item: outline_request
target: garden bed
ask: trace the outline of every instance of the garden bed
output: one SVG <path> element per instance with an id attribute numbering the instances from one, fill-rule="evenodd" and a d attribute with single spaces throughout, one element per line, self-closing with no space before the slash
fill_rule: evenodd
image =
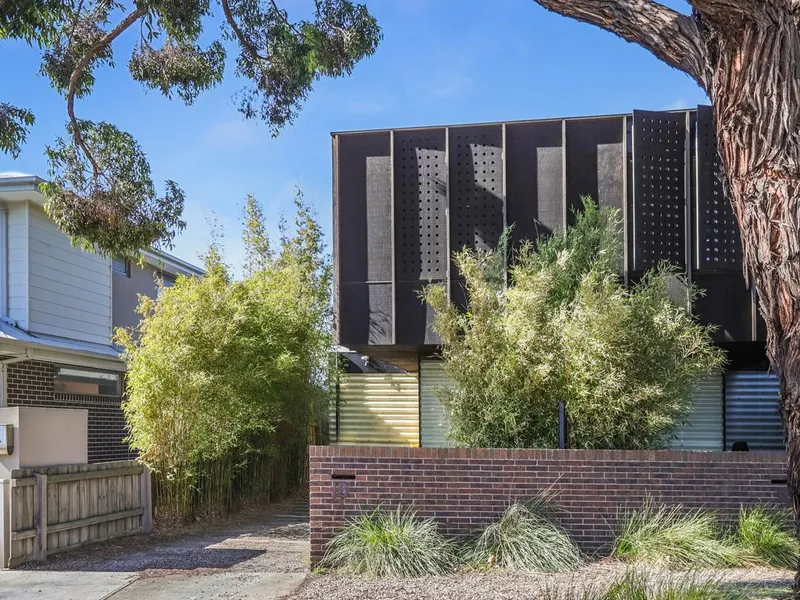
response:
<path id="1" fill-rule="evenodd" d="M 443 576 L 408 579 L 371 579 L 331 573 L 312 574 L 290 600 L 398 600 L 547 600 L 548 596 L 546 592 L 564 594 L 577 589 L 607 587 L 624 576 L 630 566 L 613 561 L 603 561 L 569 573 L 551 574 L 526 574 L 496 570 L 484 573 L 466 573 Z M 745 598 L 756 600 L 782 600 L 788 597 L 794 575 L 791 571 L 767 568 L 697 571 L 692 577 L 710 577 L 746 590 Z M 654 579 L 686 577 L 685 573 L 665 573 L 651 570 Z"/>

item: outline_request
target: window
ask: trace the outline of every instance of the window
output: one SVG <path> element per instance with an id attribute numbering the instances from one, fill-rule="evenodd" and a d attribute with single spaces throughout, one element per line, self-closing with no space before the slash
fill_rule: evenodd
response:
<path id="1" fill-rule="evenodd" d="M 164 287 L 174 287 L 176 279 L 175 275 L 164 272 L 161 274 Z"/>
<path id="2" fill-rule="evenodd" d="M 125 257 L 115 256 L 112 260 L 112 267 L 113 273 L 121 275 L 126 277 L 130 277 L 130 260 Z"/>
<path id="3" fill-rule="evenodd" d="M 55 392 L 59 393 L 83 395 L 97 395 L 118 396 L 122 395 L 121 373 L 98 371 L 69 367 L 57 367 L 55 382 Z"/>

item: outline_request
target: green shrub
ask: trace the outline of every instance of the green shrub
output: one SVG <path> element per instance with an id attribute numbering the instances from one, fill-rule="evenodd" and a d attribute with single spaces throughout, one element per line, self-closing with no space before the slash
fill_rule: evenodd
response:
<path id="1" fill-rule="evenodd" d="M 520 571 L 538 571 L 549 572 L 568 571 L 582 564 L 581 554 L 568 534 L 552 523 L 549 517 L 551 498 L 545 494 L 524 503 L 515 503 L 510 506 L 499 521 L 488 526 L 477 540 L 469 556 L 469 562 L 475 566 L 494 565 Z"/>
<path id="2" fill-rule="evenodd" d="M 508 230 L 495 251 L 465 249 L 453 255 L 468 299 L 465 311 L 452 302 L 444 284 L 427 285 L 423 297 L 436 313 L 433 328 L 440 336 L 444 371 L 454 385 L 436 390 L 450 417 L 449 438 L 458 446 L 493 448 L 553 448 L 558 446 L 558 405 L 564 401 L 570 416 L 570 447 L 586 449 L 640 449 L 665 447 L 676 427 L 685 421 L 692 408 L 691 393 L 696 383 L 724 363 L 724 353 L 714 344 L 710 328 L 699 324 L 685 308 L 700 293 L 673 268 L 663 265 L 648 272 L 637 284 L 626 288 L 619 276 L 623 256 L 622 217 L 618 210 L 600 206 L 585 197 L 583 209 L 574 214 L 574 223 L 565 231 L 542 237 L 535 243 L 525 242 L 509 253 Z M 681 301 L 673 301 L 677 289 L 682 289 Z"/>
<path id="3" fill-rule="evenodd" d="M 800 545 L 794 531 L 790 516 L 785 512 L 761 507 L 743 508 L 740 512 L 735 538 L 735 542 L 742 554 L 744 561 L 753 564 L 767 565 L 779 568 L 796 569 L 800 558 Z"/>
<path id="4" fill-rule="evenodd" d="M 420 519 L 413 510 L 398 507 L 396 511 L 387 511 L 379 507 L 370 512 L 363 514 L 348 522 L 344 529 L 329 542 L 322 566 L 340 569 L 348 573 L 373 577 L 415 577 L 425 575 L 442 575 L 454 569 L 456 548 L 454 543 L 439 532 L 437 524 L 433 519 Z"/>
<path id="5" fill-rule="evenodd" d="M 566 589 L 546 589 L 541 600 L 745 600 L 747 596 L 743 590 L 726 586 L 717 577 L 706 577 L 690 573 L 675 577 L 665 573 L 655 573 L 649 574 L 637 571 L 628 571 L 618 580 L 607 586 L 586 587 L 577 582 Z"/>
<path id="6" fill-rule="evenodd" d="M 713 513 L 699 510 L 686 512 L 681 506 L 671 507 L 659 506 L 648 500 L 643 507 L 628 514 L 625 519 L 611 555 L 625 561 L 646 563 L 680 569 L 729 567 L 741 565 L 741 554 L 734 544 L 720 538 L 716 517 Z"/>

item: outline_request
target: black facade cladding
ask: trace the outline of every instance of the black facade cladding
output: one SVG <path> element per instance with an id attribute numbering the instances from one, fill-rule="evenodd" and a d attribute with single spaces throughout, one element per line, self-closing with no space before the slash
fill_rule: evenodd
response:
<path id="1" fill-rule="evenodd" d="M 600 205 L 617 207 L 623 211 L 625 250 L 622 265 L 627 281 L 636 281 L 645 270 L 665 260 L 687 271 L 689 278 L 708 292 L 694 307 L 699 320 L 719 326 L 715 334 L 720 342 L 763 342 L 763 332 L 752 295 L 742 279 L 740 238 L 731 206 L 723 193 L 711 112 L 707 106 L 692 110 L 662 112 L 640 111 L 625 115 L 333 134 L 335 307 L 338 343 L 358 350 L 399 349 L 424 352 L 439 341 L 430 328 L 433 312 L 421 303 L 419 292 L 428 281 L 447 284 L 453 302 L 464 304 L 463 283 L 450 259 L 452 252 L 465 246 L 484 248 L 495 246 L 504 226 L 514 225 L 513 242 L 564 229 L 584 195 L 592 196 Z"/>

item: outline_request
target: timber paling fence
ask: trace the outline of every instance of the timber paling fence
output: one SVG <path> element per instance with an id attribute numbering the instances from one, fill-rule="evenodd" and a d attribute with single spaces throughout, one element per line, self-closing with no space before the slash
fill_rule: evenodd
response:
<path id="1" fill-rule="evenodd" d="M 249 449 L 231 453 L 219 459 L 197 463 L 190 476 L 179 478 L 171 477 L 159 472 L 153 472 L 154 514 L 157 519 L 184 519 L 200 514 L 218 514 L 234 511 L 247 501 L 275 502 L 308 490 L 308 443 L 304 440 L 274 445 L 270 436 L 260 436 L 251 443 Z"/>
<path id="2" fill-rule="evenodd" d="M 30 559 L 43 560 L 50 554 L 72 549 L 87 544 L 124 536 L 150 532 L 152 528 L 152 495 L 149 470 L 136 461 L 116 461 L 112 462 L 52 467 L 13 469 L 10 478 L 0 480 L 0 554 L 3 567 L 14 567 Z"/>

